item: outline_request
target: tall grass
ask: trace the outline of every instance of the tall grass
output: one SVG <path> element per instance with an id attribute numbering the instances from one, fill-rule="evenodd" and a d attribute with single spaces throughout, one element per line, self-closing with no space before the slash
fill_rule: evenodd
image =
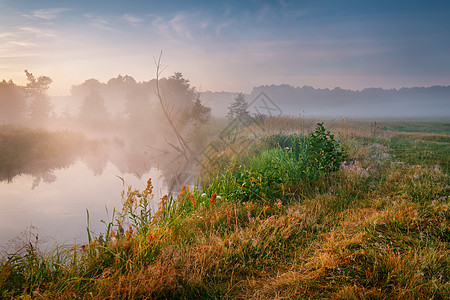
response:
<path id="1" fill-rule="evenodd" d="M 358 123 L 354 128 L 347 124 L 337 127 L 337 138 L 320 126 L 312 133 L 279 133 L 262 140 L 236 157 L 225 149 L 217 154 L 217 159 L 226 170 L 210 175 L 204 185 L 193 188 L 183 187 L 178 194 L 162 197 L 157 212 L 150 212 L 148 204 L 153 199 L 151 179 L 143 191 L 131 189 L 123 192 L 124 208 L 105 224 L 105 234 L 91 237 L 89 244 L 75 247 L 58 247 L 46 254 L 27 244 L 18 252 L 4 254 L 0 266 L 0 297 L 83 298 L 273 298 L 399 299 L 406 298 L 431 299 L 446 299 L 450 297 L 450 244 L 449 175 L 416 152 L 410 162 L 400 159 L 395 148 L 395 135 L 374 132 Z"/>

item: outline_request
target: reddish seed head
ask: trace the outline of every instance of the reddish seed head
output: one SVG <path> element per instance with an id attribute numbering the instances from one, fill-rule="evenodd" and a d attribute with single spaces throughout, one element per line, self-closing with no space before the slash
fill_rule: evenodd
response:
<path id="1" fill-rule="evenodd" d="M 214 203 L 217 197 L 217 194 L 214 192 L 211 196 L 210 201 L 210 203 L 211 209 L 214 205 Z"/>
<path id="2" fill-rule="evenodd" d="M 192 194 L 190 195 L 190 199 L 191 201 L 193 206 L 196 207 L 196 204 L 194 196 Z"/>

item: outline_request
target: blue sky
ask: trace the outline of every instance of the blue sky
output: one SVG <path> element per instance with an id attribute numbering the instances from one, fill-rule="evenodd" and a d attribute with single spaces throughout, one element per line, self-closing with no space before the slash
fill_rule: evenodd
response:
<path id="1" fill-rule="evenodd" d="M 11 79 L 23 85 L 25 78 L 23 70 L 27 69 L 37 75 L 49 75 L 54 81 L 50 92 L 54 95 L 69 94 L 70 87 L 92 77 L 104 81 L 121 74 L 134 76 L 137 81 L 153 79 L 155 70 L 153 59 L 162 50 L 166 77 L 179 70 L 200 90 L 249 92 L 253 86 L 268 84 L 291 84 L 295 86 L 311 85 L 315 87 L 361 89 L 367 87 L 397 88 L 415 86 L 450 85 L 450 1 L 362 1 L 281 1 L 98 1 L 0 0 L 0 79 Z"/>

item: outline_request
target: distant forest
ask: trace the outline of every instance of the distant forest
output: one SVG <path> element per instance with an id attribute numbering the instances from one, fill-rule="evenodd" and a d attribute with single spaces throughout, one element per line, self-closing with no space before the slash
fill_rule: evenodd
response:
<path id="1" fill-rule="evenodd" d="M 355 118 L 444 118 L 450 117 L 450 86 L 419 87 L 395 89 L 369 88 L 361 90 L 350 90 L 338 88 L 330 89 L 319 89 L 308 86 L 296 87 L 289 85 L 266 85 L 253 88 L 251 94 L 244 94 L 249 104 L 263 92 L 281 111 L 283 115 L 330 118 L 348 117 Z M 213 115 L 225 116 L 228 111 L 227 107 L 232 99 L 236 97 L 237 93 L 221 92 L 204 92 L 201 99 L 211 107 Z"/>
<path id="2" fill-rule="evenodd" d="M 154 107 L 158 106 L 155 92 L 156 80 L 152 79 L 148 81 L 138 82 L 132 77 L 127 75 L 113 78 L 104 83 L 94 79 L 89 79 L 79 84 L 72 86 L 70 95 L 58 97 L 50 97 L 47 92 L 51 87 L 52 79 L 45 76 L 36 77 L 26 70 L 27 86 L 19 86 L 9 80 L 0 81 L 0 124 L 11 123 L 31 123 L 35 125 L 45 125 L 49 119 L 64 121 L 77 119 L 85 124 L 110 127 L 107 121 L 128 119 L 133 122 L 144 120 L 154 113 Z M 340 88 L 328 89 L 320 89 L 308 86 L 296 87 L 289 85 L 266 85 L 253 88 L 252 92 L 243 96 L 249 104 L 249 110 L 254 115 L 260 113 L 267 114 L 327 118 L 450 118 L 450 86 L 419 87 L 395 89 L 369 88 L 361 90 L 349 90 Z M 184 110 L 192 109 L 196 99 L 211 109 L 211 115 L 225 118 L 231 104 L 237 96 L 239 92 L 198 92 L 181 73 L 176 72 L 171 76 L 160 79 L 164 94 L 169 104 Z M 271 110 L 265 110 L 263 106 L 275 108 Z M 259 98 L 264 95 L 262 103 Z"/>

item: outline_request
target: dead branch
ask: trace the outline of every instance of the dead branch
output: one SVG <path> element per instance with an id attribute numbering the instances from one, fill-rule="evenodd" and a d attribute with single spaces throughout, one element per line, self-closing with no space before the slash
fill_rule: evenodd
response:
<path id="1" fill-rule="evenodd" d="M 174 108 L 173 106 L 169 108 L 169 105 L 165 97 L 165 93 L 161 93 L 161 88 L 159 83 L 159 79 L 161 74 L 163 70 L 161 67 L 162 50 L 158 59 L 154 58 L 156 69 L 156 93 L 161 107 L 165 117 L 176 136 L 180 145 L 181 149 L 169 143 L 170 146 L 174 148 L 183 153 L 187 161 L 189 158 L 194 157 L 194 153 L 189 146 L 186 140 L 182 136 L 180 128 L 174 123 L 175 117 L 173 112 Z"/>

